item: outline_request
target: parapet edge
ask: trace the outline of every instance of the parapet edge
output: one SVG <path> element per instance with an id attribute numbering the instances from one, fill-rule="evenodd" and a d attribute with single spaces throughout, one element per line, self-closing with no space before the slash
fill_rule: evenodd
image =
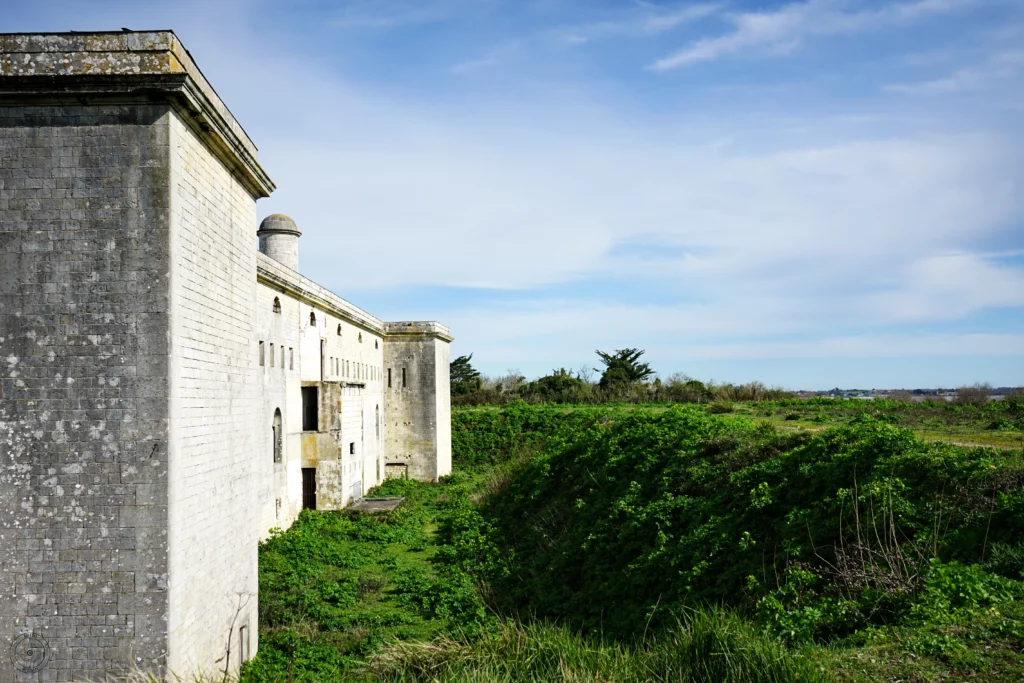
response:
<path id="1" fill-rule="evenodd" d="M 240 179 L 254 197 L 267 197 L 276 187 L 257 160 L 257 148 L 208 81 L 172 30 L 146 31 L 45 33 L 0 33 L 0 91 L 5 107 L 26 103 L 81 103 L 83 98 L 95 97 L 110 100 L 152 101 L 156 95 L 162 96 L 174 106 L 182 117 Z"/>
<path id="2" fill-rule="evenodd" d="M 409 336 L 426 336 L 436 338 L 451 343 L 454 339 L 448 327 L 436 321 L 400 321 L 396 322 L 386 322 L 384 326 L 386 335 L 390 337 Z"/>
<path id="3" fill-rule="evenodd" d="M 262 253 L 257 252 L 257 281 L 277 290 L 297 298 L 311 305 L 317 306 L 336 316 L 368 331 L 386 337 L 386 325 L 372 315 L 295 271 L 283 265 Z"/>

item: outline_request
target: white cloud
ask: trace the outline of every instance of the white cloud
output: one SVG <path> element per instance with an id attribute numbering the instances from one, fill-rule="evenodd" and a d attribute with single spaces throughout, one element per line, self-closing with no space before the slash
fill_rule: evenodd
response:
<path id="1" fill-rule="evenodd" d="M 904 124 L 895 132 L 883 106 L 827 119 L 796 104 L 786 117 L 744 117 L 734 92 L 727 107 L 676 118 L 652 121 L 587 92 L 585 86 L 529 97 L 516 90 L 500 101 L 396 96 L 385 85 L 357 86 L 316 59 L 281 51 L 260 35 L 222 34 L 198 16 L 179 33 L 260 148 L 260 157 L 280 189 L 258 206 L 261 215 L 279 210 L 294 215 L 302 230 L 301 257 L 304 273 L 344 296 L 388 287 L 411 291 L 420 286 L 501 288 L 514 303 L 449 308 L 443 300 L 407 311 L 415 317 L 436 317 L 451 325 L 463 347 L 512 365 L 534 358 L 589 359 L 593 349 L 641 345 L 663 358 L 780 358 L 895 355 L 1020 355 L 1021 340 L 1010 325 L 1006 334 L 893 334 L 887 327 L 941 324 L 996 307 L 1024 307 L 1023 269 L 982 255 L 985 250 L 1021 245 L 1024 204 L 1020 130 L 972 120 L 939 133 Z M 770 48 L 807 35 L 806 19 L 765 17 L 742 25 Z M 892 23 L 958 7 L 963 3 L 914 2 L 879 11 Z M 551 295 L 538 290 L 575 281 L 595 281 L 595 292 Z M 664 246 L 664 258 L 642 258 L 622 244 Z M 612 281 L 633 288 L 631 296 L 617 296 Z M 812 3 L 839 12 L 835 3 Z M 916 122 L 912 108 L 899 113 Z"/>
<path id="2" fill-rule="evenodd" d="M 653 63 L 651 69 L 661 71 L 683 67 L 751 49 L 758 49 L 768 53 L 788 52 L 807 37 L 845 34 L 909 23 L 931 15 L 954 12 L 977 4 L 977 0 L 917 0 L 910 2 L 895 2 L 878 9 L 863 10 L 841 0 L 809 0 L 802 3 L 794 3 L 773 11 L 735 13 L 727 16 L 734 26 L 733 32 L 717 37 L 702 39 Z"/>

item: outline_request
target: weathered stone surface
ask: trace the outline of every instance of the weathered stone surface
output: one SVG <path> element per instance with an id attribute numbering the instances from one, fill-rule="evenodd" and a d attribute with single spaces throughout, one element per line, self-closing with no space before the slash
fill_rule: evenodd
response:
<path id="1" fill-rule="evenodd" d="M 150 324 L 153 316 L 166 316 L 170 308 L 169 132 L 172 115 L 169 106 L 0 107 L 0 246 L 3 261 L 0 282 L 0 524 L 0 575 L 9 586 L 0 592 L 0 680 L 67 680 L 71 672 L 107 665 L 111 652 L 87 645 L 99 620 L 130 634 L 138 662 L 161 670 L 166 643 L 167 581 L 137 581 L 137 567 L 156 577 L 166 577 L 166 503 L 154 492 L 167 489 L 168 389 L 166 328 Z M 44 637 L 51 651 L 46 669 L 30 676 L 16 670 L 7 654 L 9 642 L 24 632 Z M 138 615 L 159 615 L 139 627 Z"/>
<path id="2" fill-rule="evenodd" d="M 385 470 L 390 466 L 412 478 L 433 481 L 451 472 L 451 429 L 449 363 L 449 345 L 452 338 L 448 329 L 437 322 L 395 322 L 386 324 L 385 363 L 392 373 L 390 384 L 386 391 L 386 443 Z"/>

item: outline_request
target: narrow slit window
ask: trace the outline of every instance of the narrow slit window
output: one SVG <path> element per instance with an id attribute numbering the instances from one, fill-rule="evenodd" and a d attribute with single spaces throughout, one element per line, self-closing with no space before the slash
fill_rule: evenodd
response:
<path id="1" fill-rule="evenodd" d="M 275 347 L 274 343 L 270 343 L 269 347 L 270 365 L 271 368 L 275 367 L 275 357 L 276 359 L 275 351 Z"/>
<path id="2" fill-rule="evenodd" d="M 342 326 L 340 323 L 337 327 L 337 336 L 342 336 Z"/>
<path id="3" fill-rule="evenodd" d="M 280 350 L 280 366 L 283 371 L 285 368 L 285 347 L 281 345 Z"/>
<path id="4" fill-rule="evenodd" d="M 316 319 L 315 312 L 311 311 L 310 316 L 310 323 L 309 323 L 311 327 L 315 327 L 316 325 Z"/>
<path id="5" fill-rule="evenodd" d="M 273 312 L 277 314 L 281 314 L 281 303 L 279 297 L 275 297 L 273 303 Z"/>
<path id="6" fill-rule="evenodd" d="M 351 455 L 355 455 L 356 450 L 355 449 L 355 442 L 350 442 L 349 452 Z"/>
<path id="7" fill-rule="evenodd" d="M 263 341 L 259 341 L 258 351 L 258 355 L 259 365 L 261 367 L 265 365 L 265 346 Z"/>
<path id="8" fill-rule="evenodd" d="M 391 368 L 387 368 L 387 384 L 388 388 L 392 388 L 392 372 Z"/>
<path id="9" fill-rule="evenodd" d="M 247 662 L 250 658 L 249 632 L 247 625 L 241 625 L 238 630 L 239 638 L 239 656 L 241 662 Z"/>
<path id="10" fill-rule="evenodd" d="M 402 368 L 402 387 L 405 388 L 407 387 L 407 377 L 406 368 Z"/>
<path id="11" fill-rule="evenodd" d="M 294 352 L 293 347 L 289 347 L 289 369 L 292 370 L 294 369 Z"/>
<path id="12" fill-rule="evenodd" d="M 282 463 L 283 447 L 283 426 L 282 415 L 280 409 L 276 409 L 273 419 L 272 431 L 273 437 L 273 463 Z"/>

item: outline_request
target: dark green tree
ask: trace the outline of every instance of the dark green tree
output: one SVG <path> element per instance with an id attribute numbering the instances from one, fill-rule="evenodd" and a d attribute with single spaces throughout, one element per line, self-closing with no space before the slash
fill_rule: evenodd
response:
<path id="1" fill-rule="evenodd" d="M 585 395 L 588 385 L 571 371 L 561 368 L 530 383 L 529 388 L 529 393 L 545 401 L 556 402 L 573 402 L 578 401 Z"/>
<path id="2" fill-rule="evenodd" d="M 643 381 L 655 373 L 646 362 L 639 362 L 639 358 L 644 354 L 645 350 L 633 348 L 617 349 L 612 353 L 606 353 L 599 350 L 595 352 L 606 367 L 599 382 L 600 388 L 607 389 L 632 384 Z"/>
<path id="3" fill-rule="evenodd" d="M 480 372 L 471 366 L 472 353 L 467 356 L 460 356 L 450 362 L 450 373 L 451 393 L 455 396 L 470 394 L 480 388 Z"/>

